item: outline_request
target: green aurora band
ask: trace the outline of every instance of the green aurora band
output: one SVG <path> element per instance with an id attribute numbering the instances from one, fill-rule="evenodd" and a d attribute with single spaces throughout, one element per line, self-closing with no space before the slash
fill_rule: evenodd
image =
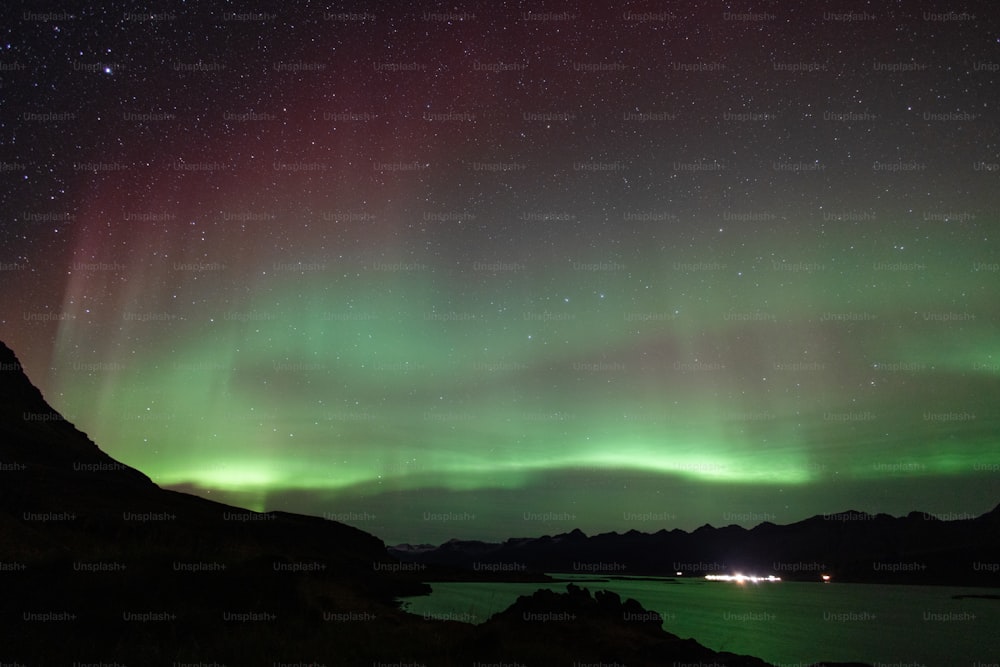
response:
<path id="1" fill-rule="evenodd" d="M 997 460 L 997 424 L 987 395 L 997 382 L 1000 347 L 992 324 L 924 314 L 936 312 L 912 277 L 885 272 L 876 290 L 847 277 L 831 287 L 829 266 L 790 273 L 780 266 L 749 267 L 746 291 L 710 303 L 688 295 L 707 292 L 739 269 L 691 271 L 689 261 L 665 269 L 592 271 L 569 267 L 560 274 L 523 271 L 479 271 L 478 289 L 440 305 L 442 292 L 454 291 L 455 277 L 428 271 L 426 265 L 370 267 L 366 272 L 333 276 L 311 271 L 265 278 L 268 288 L 236 308 L 163 322 L 132 316 L 127 336 L 157 340 L 157 347 L 109 372 L 67 374 L 62 386 L 68 417 L 79 420 L 110 452 L 164 484 L 233 493 L 257 510 L 276 509 L 266 500 L 274 490 L 321 491 L 335 507 L 337 494 L 372 494 L 434 488 L 456 491 L 528 489 L 550 470 L 657 474 L 707 484 L 757 485 L 773 489 L 812 485 L 833 478 L 856 481 L 967 475 Z M 950 396 L 940 388 L 942 377 L 960 376 L 968 392 Z M 960 324 L 964 346 L 943 343 Z M 949 274 L 938 276 L 938 285 L 969 282 Z M 628 290 L 637 281 L 671 289 Z M 537 284 L 559 286 L 538 298 Z M 488 296 L 499 281 L 503 292 Z"/>

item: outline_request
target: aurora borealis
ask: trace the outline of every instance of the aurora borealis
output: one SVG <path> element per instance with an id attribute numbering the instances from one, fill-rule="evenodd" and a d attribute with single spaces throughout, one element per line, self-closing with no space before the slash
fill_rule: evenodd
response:
<path id="1" fill-rule="evenodd" d="M 0 48 L 0 194 L 4 203 L 0 234 L 0 332 L 50 402 L 112 455 L 161 484 L 260 510 L 291 510 L 345 520 L 391 543 L 600 531 L 787 522 L 844 510 L 972 516 L 996 506 L 1000 460 L 1000 300 L 998 84 L 1000 29 L 986 8 L 946 12 L 917 3 L 903 7 L 747 6 L 724 2 L 592 10 L 528 3 L 366 9 L 313 3 L 141 13 L 127 7 L 70 13 L 16 8 Z"/>

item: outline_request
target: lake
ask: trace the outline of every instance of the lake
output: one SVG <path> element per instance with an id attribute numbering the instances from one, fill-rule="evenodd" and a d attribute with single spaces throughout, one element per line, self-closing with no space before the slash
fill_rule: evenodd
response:
<path id="1" fill-rule="evenodd" d="M 659 612 L 664 617 L 663 629 L 683 638 L 692 638 L 714 650 L 755 656 L 782 667 L 803 667 L 819 661 L 861 661 L 880 667 L 1000 667 L 1000 599 L 953 598 L 957 595 L 1000 595 L 1000 589 L 864 584 L 787 582 L 767 583 L 734 583 L 682 577 L 675 579 L 553 574 L 556 578 L 570 580 L 590 590 L 606 589 L 618 593 L 623 599 L 634 598 L 647 609 Z M 528 595 L 541 588 L 565 592 L 567 582 L 550 584 L 511 583 L 431 582 L 432 595 L 404 598 L 404 608 L 411 613 L 433 618 L 479 623 L 513 603 L 519 595 Z"/>

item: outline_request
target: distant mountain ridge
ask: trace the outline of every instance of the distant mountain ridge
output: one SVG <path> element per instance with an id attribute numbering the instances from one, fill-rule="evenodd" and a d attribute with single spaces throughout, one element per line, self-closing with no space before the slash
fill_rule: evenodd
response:
<path id="1" fill-rule="evenodd" d="M 388 549 L 399 560 L 474 570 L 516 570 L 532 572 L 636 575 L 703 576 L 707 574 L 751 573 L 763 576 L 772 574 L 790 580 L 819 581 L 822 574 L 830 575 L 833 581 L 1000 586 L 997 563 L 1000 552 L 1000 505 L 976 518 L 942 521 L 927 513 L 913 512 L 902 518 L 853 510 L 816 516 L 784 526 L 766 522 L 749 529 L 734 525 L 717 528 L 707 524 L 691 532 L 676 529 L 647 533 L 632 530 L 622 534 L 614 532 L 588 536 L 578 529 L 566 533 L 535 538 L 514 538 L 498 543 L 452 540 L 437 546 L 403 544 Z"/>

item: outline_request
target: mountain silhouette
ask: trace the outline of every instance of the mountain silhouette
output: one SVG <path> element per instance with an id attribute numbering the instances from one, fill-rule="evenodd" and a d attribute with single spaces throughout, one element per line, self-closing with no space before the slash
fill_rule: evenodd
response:
<path id="1" fill-rule="evenodd" d="M 749 529 L 734 525 L 717 528 L 707 525 L 690 532 L 680 530 L 597 534 L 589 537 L 578 531 L 535 538 L 513 538 L 500 543 L 451 540 L 435 548 L 390 547 L 390 554 L 409 562 L 466 569 L 505 564 L 531 572 L 619 575 L 698 576 L 744 572 L 764 576 L 772 574 L 790 580 L 818 581 L 824 573 L 836 581 L 920 584 L 941 584 L 997 587 L 1000 581 L 996 567 L 981 567 L 995 562 L 1000 549 L 1000 506 L 978 517 L 944 521 L 928 513 L 912 512 L 902 518 L 853 510 L 817 516 L 787 525 L 763 523 Z"/>
<path id="2" fill-rule="evenodd" d="M 634 600 L 621 601 L 616 595 L 573 588 L 563 594 L 547 591 L 519 598 L 514 606 L 478 625 L 426 618 L 401 611 L 397 598 L 430 592 L 421 579 L 436 578 L 433 566 L 402 562 L 390 556 L 383 541 L 353 527 L 315 517 L 279 512 L 258 513 L 158 487 L 144 474 L 113 459 L 51 407 L 25 375 L 13 351 L 0 342 L 0 604 L 0 645 L 5 663 L 29 665 L 102 664 L 160 666 L 184 664 L 273 665 L 278 663 L 341 665 L 403 664 L 452 666 L 523 659 L 524 664 L 570 665 L 603 661 L 641 667 L 677 662 L 768 667 L 756 658 L 716 652 L 663 631 L 660 623 Z M 545 613 L 573 617 L 551 634 L 552 624 L 530 622 L 530 613 L 544 607 Z M 581 532 L 567 542 L 587 541 Z M 627 614 L 644 622 L 627 622 Z"/>

